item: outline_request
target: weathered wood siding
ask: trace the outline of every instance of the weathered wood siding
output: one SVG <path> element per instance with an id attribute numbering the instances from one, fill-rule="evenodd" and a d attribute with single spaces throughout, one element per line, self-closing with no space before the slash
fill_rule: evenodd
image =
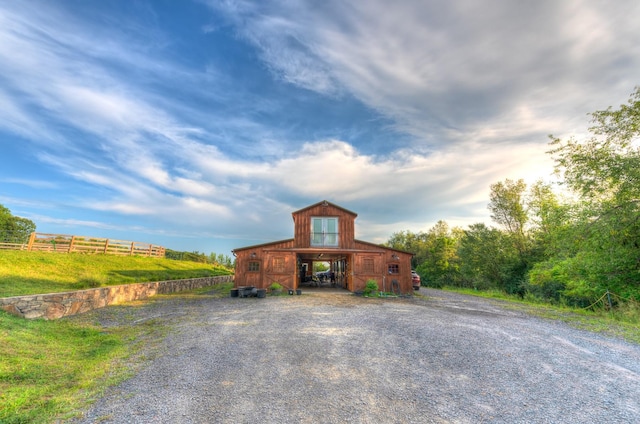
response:
<path id="1" fill-rule="evenodd" d="M 321 204 L 317 204 L 293 213 L 295 232 L 294 238 L 296 248 L 303 248 L 311 246 L 311 217 L 334 217 L 338 218 L 338 249 L 350 249 L 354 247 L 355 223 L 356 214 L 330 204 L 325 205 Z"/>
<path id="2" fill-rule="evenodd" d="M 390 291 L 392 281 L 397 279 L 401 293 L 408 293 L 412 292 L 411 270 L 411 261 L 412 255 L 408 253 L 394 250 L 366 242 L 355 240 L 355 248 L 359 250 L 368 250 L 368 252 L 362 253 L 358 253 L 354 255 L 354 279 L 352 291 L 362 290 L 369 279 L 376 280 L 380 290 Z M 389 265 L 398 265 L 398 274 L 388 274 Z"/>
<path id="3" fill-rule="evenodd" d="M 276 282 L 280 284 L 286 289 L 296 289 L 295 279 L 296 273 L 296 254 L 291 252 L 267 251 L 265 257 L 265 266 L 264 287 L 269 287 L 272 283 Z"/>
<path id="4" fill-rule="evenodd" d="M 279 242 L 271 243 L 267 245 L 261 245 L 244 248 L 240 250 L 235 250 L 236 257 L 235 282 L 236 287 L 241 286 L 253 286 L 259 288 L 268 288 L 270 284 L 276 281 L 286 287 L 293 285 L 295 273 L 296 255 L 291 252 L 280 252 L 279 249 L 287 249 L 293 247 L 293 240 L 287 240 Z M 250 270 L 250 263 L 257 263 L 257 270 Z"/>

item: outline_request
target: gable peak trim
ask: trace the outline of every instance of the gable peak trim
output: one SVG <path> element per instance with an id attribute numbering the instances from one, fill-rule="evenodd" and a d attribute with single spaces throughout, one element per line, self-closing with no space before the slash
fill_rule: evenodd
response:
<path id="1" fill-rule="evenodd" d="M 306 210 L 320 206 L 328 207 L 330 206 L 341 210 L 355 217 L 357 217 L 357 213 L 354 212 L 333 203 L 326 200 L 322 200 L 322 201 L 316 203 L 305 207 L 296 211 L 293 212 L 292 215 L 297 215 Z"/>

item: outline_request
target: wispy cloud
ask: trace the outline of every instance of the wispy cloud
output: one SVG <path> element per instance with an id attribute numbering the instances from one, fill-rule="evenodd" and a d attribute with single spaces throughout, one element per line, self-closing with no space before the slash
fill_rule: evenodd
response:
<path id="1" fill-rule="evenodd" d="M 290 211 L 325 198 L 361 213 L 367 237 L 377 241 L 396 230 L 425 227 L 443 218 L 460 225 L 485 217 L 489 185 L 505 178 L 533 179 L 549 176 L 552 164 L 547 154 L 547 133 L 562 135 L 584 129 L 585 113 L 623 101 L 635 84 L 640 66 L 640 31 L 635 21 L 640 5 L 633 1 L 616 2 L 614 6 L 591 0 L 567 2 L 543 1 L 531 3 L 461 1 L 449 3 L 406 1 L 391 5 L 387 1 L 345 2 L 332 0 L 313 3 L 272 0 L 261 2 L 239 0 L 219 2 L 199 1 L 184 7 L 201 7 L 211 15 L 177 30 L 159 23 L 157 3 L 69 5 L 42 1 L 5 3 L 0 8 L 0 130 L 6 136 L 0 143 L 25 143 L 24 151 L 41 166 L 27 174 L 0 175 L 3 184 L 56 193 L 54 212 L 7 191 L 0 200 L 40 211 L 31 213 L 46 224 L 166 234 L 201 235 L 253 240 L 290 237 Z M 198 39 L 197 54 L 184 48 Z M 102 214 L 102 219 L 86 219 L 90 214 Z"/>
<path id="2" fill-rule="evenodd" d="M 312 90 L 316 85 L 313 70 L 322 70 L 335 89 L 346 89 L 369 105 L 396 120 L 398 128 L 432 144 L 461 141 L 468 131 L 477 132 L 479 127 L 492 127 L 494 122 L 519 121 L 523 107 L 531 112 L 530 118 L 540 122 L 556 118 L 559 110 L 567 111 L 567 106 L 577 108 L 582 114 L 603 106 L 595 100 L 606 95 L 608 99 L 624 99 L 636 82 L 628 71 L 638 65 L 640 46 L 634 18 L 640 10 L 637 2 L 624 2 L 615 8 L 600 2 L 586 1 L 563 3 L 544 1 L 525 5 L 506 1 L 495 3 L 465 1 L 445 4 L 410 1 L 391 7 L 385 0 L 346 4 L 330 1 L 313 8 L 304 8 L 295 3 L 271 0 L 254 7 L 228 7 L 230 3 L 215 4 L 233 17 L 241 32 L 261 50 L 272 69 L 291 69 L 290 55 L 304 55 L 305 59 L 296 60 L 295 77 L 291 82 Z M 614 63 L 619 77 L 612 90 L 611 80 L 602 78 Z M 322 85 L 315 90 L 324 93 L 329 91 Z M 584 96 L 586 89 L 592 93 L 591 98 Z"/>
<path id="3" fill-rule="evenodd" d="M 45 189 L 54 189 L 59 188 L 58 184 L 52 181 L 34 180 L 15 178 L 0 178 L 0 183 L 14 184 L 18 185 L 27 186 L 32 188 Z"/>

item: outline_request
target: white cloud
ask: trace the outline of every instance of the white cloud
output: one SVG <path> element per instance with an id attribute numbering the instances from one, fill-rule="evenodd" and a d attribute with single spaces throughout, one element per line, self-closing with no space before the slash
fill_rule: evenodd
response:
<path id="1" fill-rule="evenodd" d="M 51 181 L 47 181 L 31 179 L 9 178 L 0 178 L 0 182 L 4 183 L 20 185 L 38 189 L 55 189 L 59 188 L 59 184 Z"/>
<path id="2" fill-rule="evenodd" d="M 222 10 L 243 40 L 252 44 L 261 60 L 283 86 L 304 88 L 300 102 L 283 103 L 277 95 L 262 96 L 239 84 L 217 63 L 211 62 L 199 69 L 185 68 L 163 54 L 172 37 L 156 28 L 124 24 L 135 36 L 108 26 L 96 29 L 72 13 L 43 2 L 37 6 L 2 5 L 0 26 L 0 129 L 27 138 L 36 146 L 30 151 L 48 169 L 74 179 L 84 190 L 67 193 L 65 201 L 84 210 L 104 211 L 108 217 L 149 220 L 143 231 L 175 227 L 175 232 L 282 238 L 290 236 L 289 212 L 325 198 L 356 211 L 373 242 L 399 229 L 424 229 L 442 218 L 457 226 L 487 215 L 489 185 L 506 178 L 533 180 L 551 173 L 551 161 L 546 153 L 548 132 L 561 136 L 585 127 L 586 112 L 623 102 L 635 83 L 640 55 L 640 31 L 635 21 L 640 5 L 630 0 L 608 5 L 595 1 L 513 3 L 466 1 L 445 3 L 410 1 L 391 4 L 387 1 L 306 3 L 281 0 L 262 2 L 234 1 L 211 4 L 215 10 Z M 360 102 L 389 120 L 403 144 L 391 134 L 380 151 L 341 134 L 302 137 L 263 118 L 267 113 L 286 118 L 290 107 L 317 99 Z M 51 217 L 48 222 L 110 228 L 124 225 Z M 3 180 L 42 189 L 57 187 L 41 178 Z M 209 37 L 226 27 L 218 22 L 194 28 Z M 368 123 L 354 122 L 355 133 Z M 103 15 L 106 23 L 116 18 Z"/>
<path id="3" fill-rule="evenodd" d="M 533 117 L 541 127 L 545 120 L 558 119 L 558 112 L 584 114 L 602 106 L 593 99 L 623 99 L 637 82 L 629 76 L 629 70 L 637 66 L 640 55 L 639 32 L 634 18 L 640 11 L 640 4 L 632 1 L 617 2 L 615 6 L 595 1 L 556 2 L 546 1 L 531 3 L 461 1 L 447 4 L 407 1 L 391 5 L 387 1 L 378 0 L 361 3 L 324 2 L 323 6 L 302 7 L 296 2 L 272 1 L 250 8 L 234 8 L 226 11 L 233 17 L 241 32 L 263 52 L 265 61 L 275 69 L 291 69 L 291 55 L 306 57 L 295 61 L 295 76 L 290 82 L 322 93 L 345 89 L 373 108 L 394 119 L 398 128 L 432 144 L 460 140 L 447 138 L 451 129 L 464 133 L 519 118 L 523 106 L 536 113 Z M 318 69 L 326 74 L 325 81 L 334 85 L 332 90 L 316 83 L 314 74 Z M 602 76 L 610 72 L 619 73 L 613 92 L 610 80 Z M 623 70 L 610 69 L 617 62 Z"/>
<path id="4" fill-rule="evenodd" d="M 0 110 L 2 110 L 2 116 L 0 119 L 0 128 L 12 133 L 18 134 L 24 138 L 52 141 L 52 137 L 44 126 L 34 120 L 30 113 L 20 106 L 13 102 L 13 97 L 0 87 Z"/>

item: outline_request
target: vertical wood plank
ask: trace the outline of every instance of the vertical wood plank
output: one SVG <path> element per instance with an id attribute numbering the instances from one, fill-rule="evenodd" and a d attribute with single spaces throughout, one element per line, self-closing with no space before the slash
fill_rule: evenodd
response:
<path id="1" fill-rule="evenodd" d="M 27 251 L 31 251 L 36 237 L 36 232 L 32 232 L 30 235 L 27 248 Z"/>

